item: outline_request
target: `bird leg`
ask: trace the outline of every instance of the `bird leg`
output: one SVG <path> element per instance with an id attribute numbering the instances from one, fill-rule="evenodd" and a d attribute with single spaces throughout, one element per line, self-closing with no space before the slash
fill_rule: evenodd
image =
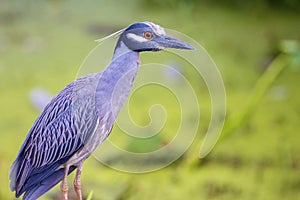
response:
<path id="1" fill-rule="evenodd" d="M 61 189 L 63 197 L 63 200 L 68 200 L 68 188 L 67 179 L 69 168 L 69 166 L 65 166 L 64 176 L 61 184 Z"/>
<path id="2" fill-rule="evenodd" d="M 74 181 L 74 189 L 76 193 L 78 200 L 82 200 L 81 182 L 80 179 L 82 168 L 82 162 L 77 168 L 76 175 Z"/>

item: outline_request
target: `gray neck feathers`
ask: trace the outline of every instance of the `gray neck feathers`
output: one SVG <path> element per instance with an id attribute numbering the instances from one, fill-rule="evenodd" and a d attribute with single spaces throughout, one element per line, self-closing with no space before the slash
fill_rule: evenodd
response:
<path id="1" fill-rule="evenodd" d="M 98 116 L 101 118 L 109 118 L 113 122 L 126 101 L 131 89 L 139 67 L 140 61 L 139 57 L 139 53 L 133 51 L 127 48 L 123 42 L 119 42 L 115 50 L 114 55 L 110 64 L 102 73 L 98 82 L 96 90 L 96 105 Z"/>

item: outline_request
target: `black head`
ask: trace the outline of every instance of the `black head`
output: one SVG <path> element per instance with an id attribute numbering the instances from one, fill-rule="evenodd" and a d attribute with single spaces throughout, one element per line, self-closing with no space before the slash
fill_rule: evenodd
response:
<path id="1" fill-rule="evenodd" d="M 157 51 L 161 50 L 165 48 L 188 49 L 194 49 L 193 46 L 180 40 L 167 36 L 163 28 L 153 23 L 149 22 L 139 22 L 134 24 L 133 24 L 128 27 L 124 30 L 120 36 L 118 43 L 122 42 L 130 49 L 137 52 L 146 51 Z"/>

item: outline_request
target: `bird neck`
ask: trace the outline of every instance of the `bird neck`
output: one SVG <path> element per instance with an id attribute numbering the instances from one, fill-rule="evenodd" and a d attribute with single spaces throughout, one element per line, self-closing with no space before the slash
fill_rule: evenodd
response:
<path id="1" fill-rule="evenodd" d="M 109 117 L 115 119 L 121 109 L 126 101 L 131 89 L 139 67 L 140 61 L 138 52 L 135 52 L 127 48 L 125 44 L 121 42 L 117 46 L 114 52 L 112 60 L 108 67 L 103 71 L 98 82 L 96 92 L 96 104 L 98 112 L 98 116 L 106 115 L 110 113 L 114 115 Z"/>
<path id="2" fill-rule="evenodd" d="M 124 54 L 130 53 L 135 51 L 132 51 L 134 50 L 129 49 L 121 39 L 120 37 L 119 40 L 117 42 L 116 47 L 115 47 L 113 56 L 112 60 L 113 60 Z"/>
<path id="3" fill-rule="evenodd" d="M 104 70 L 103 74 L 106 74 L 107 76 L 111 76 L 112 80 L 119 80 L 122 76 L 126 75 L 130 75 L 128 74 L 131 70 L 137 72 L 140 62 L 139 53 L 129 49 L 123 42 L 118 41 L 118 43 L 114 51 L 113 57 L 111 62 L 108 67 Z"/>

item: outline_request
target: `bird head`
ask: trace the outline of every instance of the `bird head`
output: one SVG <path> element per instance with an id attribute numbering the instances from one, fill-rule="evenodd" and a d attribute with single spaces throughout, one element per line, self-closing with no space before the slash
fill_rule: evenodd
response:
<path id="1" fill-rule="evenodd" d="M 157 51 L 162 50 L 166 48 L 185 49 L 193 50 L 194 48 L 193 46 L 187 43 L 169 36 L 167 36 L 163 28 L 151 22 L 139 22 L 130 25 L 122 32 L 119 39 L 119 43 L 122 42 L 130 49 L 137 52 L 148 51 Z"/>

